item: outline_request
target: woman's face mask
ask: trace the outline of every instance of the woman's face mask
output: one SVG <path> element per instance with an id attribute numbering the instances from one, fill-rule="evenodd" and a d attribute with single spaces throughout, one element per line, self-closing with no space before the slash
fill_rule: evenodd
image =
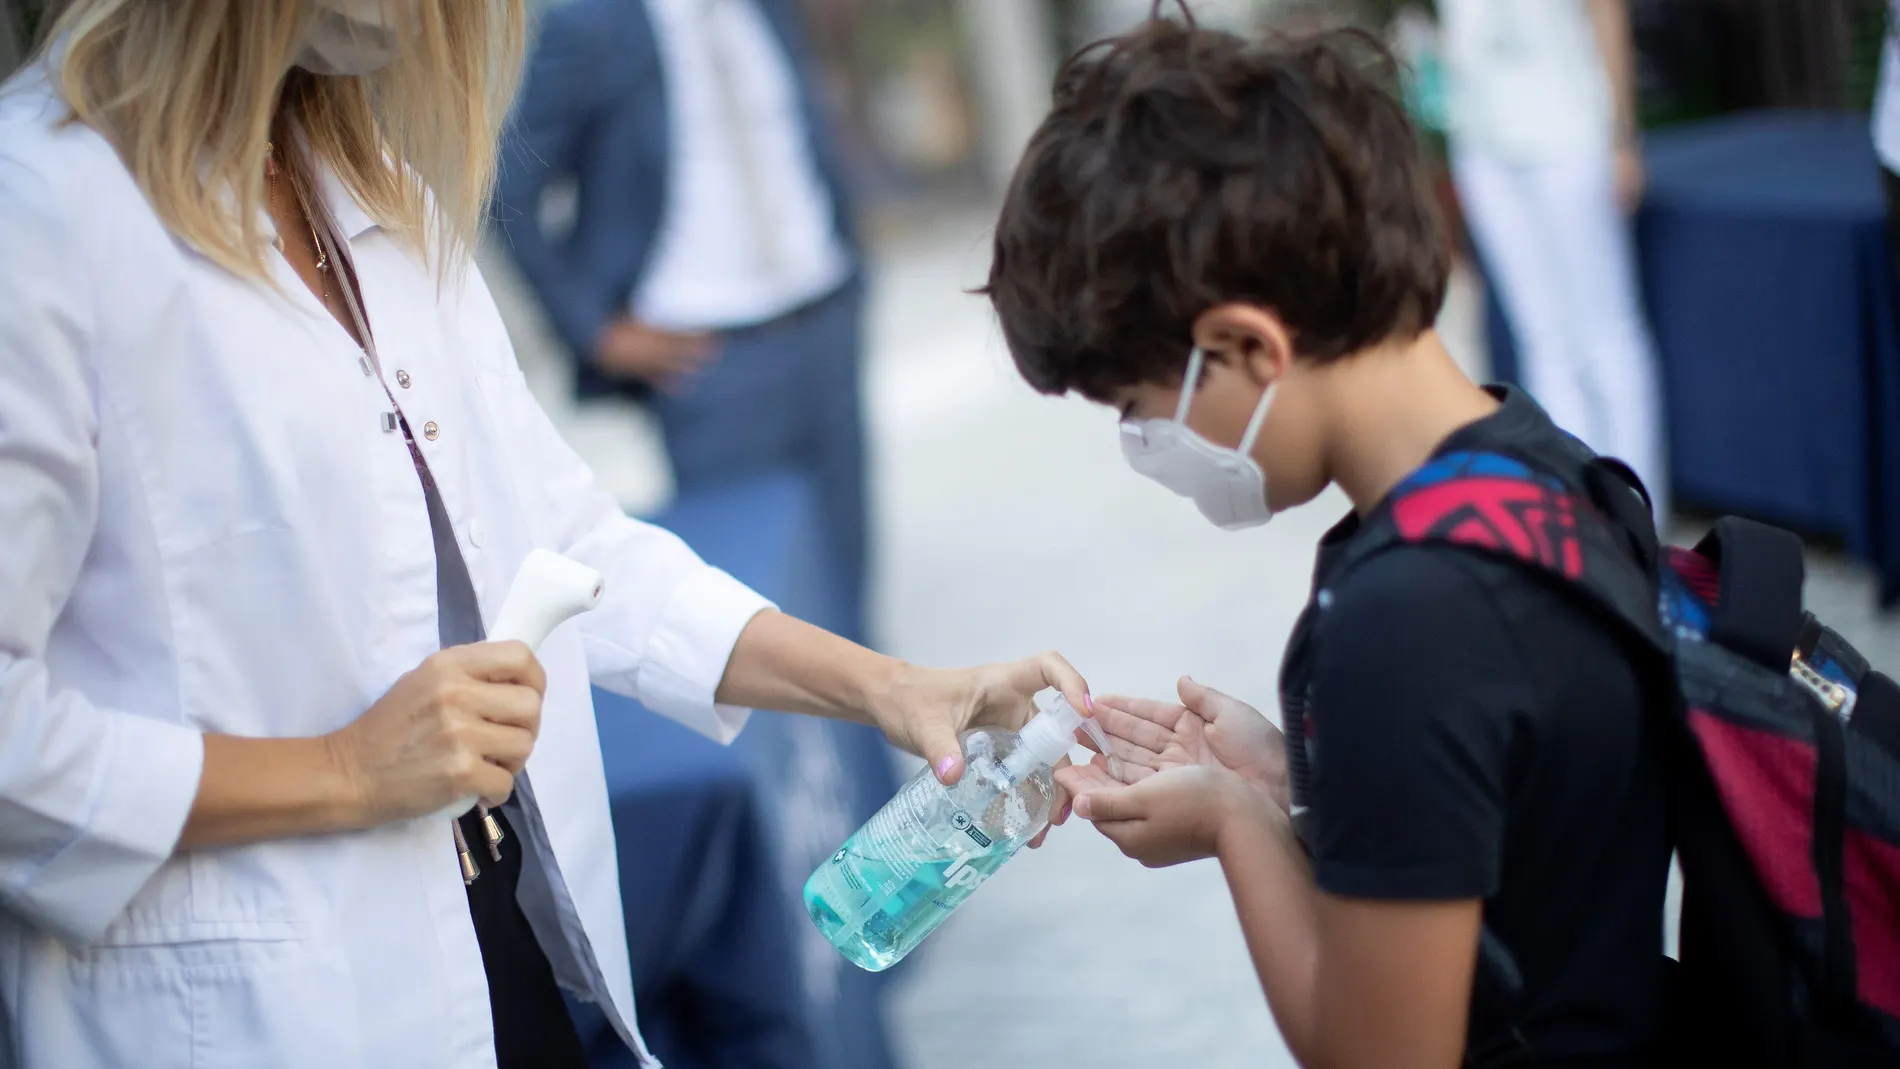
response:
<path id="1" fill-rule="evenodd" d="M 1129 466 L 1177 494 L 1191 499 L 1210 522 L 1231 531 L 1265 524 L 1274 514 L 1267 500 L 1264 472 L 1251 455 L 1278 383 L 1269 383 L 1253 412 L 1238 448 L 1217 446 L 1185 424 L 1206 357 L 1198 347 L 1191 354 L 1176 412 L 1172 419 L 1126 419 L 1121 424 L 1121 445 Z"/>
<path id="2" fill-rule="evenodd" d="M 315 0 L 315 12 L 294 65 L 320 75 L 349 76 L 365 75 L 381 69 L 396 58 L 398 38 L 395 22 L 400 5 L 394 0 Z"/>

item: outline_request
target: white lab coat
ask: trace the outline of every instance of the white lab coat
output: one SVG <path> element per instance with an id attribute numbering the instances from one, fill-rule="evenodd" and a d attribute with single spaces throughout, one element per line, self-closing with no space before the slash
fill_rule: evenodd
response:
<path id="1" fill-rule="evenodd" d="M 277 289 L 229 275 L 168 234 L 106 141 L 85 127 L 57 125 L 63 109 L 32 70 L 0 96 L 0 1038 L 0 1065 L 82 1069 L 225 1067 L 462 1069 L 495 1064 L 485 977 L 447 821 L 422 818 L 367 831 L 174 854 L 201 773 L 203 733 L 310 737 L 348 724 L 438 646 L 434 554 L 421 486 L 400 433 L 383 430 L 389 402 L 350 338 L 275 257 Z M 370 220 L 331 177 L 324 201 L 354 259 L 386 378 L 417 434 L 459 537 L 482 609 L 491 621 L 516 567 L 533 546 L 554 549 L 606 573 L 602 606 L 557 630 L 540 652 L 548 677 L 542 732 L 527 772 L 554 864 L 523 875 L 544 890 L 530 916 L 562 981 L 600 1003 L 621 1034 L 637 1044 L 614 849 L 589 679 L 725 741 L 738 732 L 746 711 L 714 705 L 713 694 L 741 628 L 767 603 L 661 530 L 624 517 L 554 430 L 527 390 L 490 293 L 472 266 L 439 289 L 436 275 Z"/>

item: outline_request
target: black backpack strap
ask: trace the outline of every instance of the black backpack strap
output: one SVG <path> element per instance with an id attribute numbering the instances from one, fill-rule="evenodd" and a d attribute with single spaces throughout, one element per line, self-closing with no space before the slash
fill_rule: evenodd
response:
<path id="1" fill-rule="evenodd" d="M 1635 561 L 1646 575 L 1654 576 L 1660 557 L 1660 540 L 1653 521 L 1653 502 L 1641 479 L 1622 461 L 1608 457 L 1595 457 L 1582 469 L 1584 488 L 1592 503 L 1622 536 Z"/>
<path id="2" fill-rule="evenodd" d="M 1658 614 L 1657 566 L 1660 550 L 1645 491 L 1637 477 L 1618 461 L 1591 457 L 1557 459 L 1500 452 L 1448 454 L 1435 459 L 1394 491 L 1389 519 L 1367 525 L 1390 528 L 1389 539 L 1410 543 L 1441 542 L 1512 560 L 1554 578 L 1605 614 L 1654 653 L 1666 654 L 1673 646 Z M 1367 539 L 1376 544 L 1389 540 L 1384 534 Z"/>
<path id="3" fill-rule="evenodd" d="M 1863 678 L 1860 685 L 1851 723 L 1851 730 L 1871 741 L 1896 761 L 1900 763 L 1900 687 L 1885 673 L 1869 671 Z"/>
<path id="4" fill-rule="evenodd" d="M 1738 517 L 1719 520 L 1695 550 L 1717 564 L 1722 598 L 1711 609 L 1709 639 L 1777 673 L 1788 672 L 1794 650 L 1801 641 L 1804 558 L 1800 539 L 1790 532 Z"/>
<path id="5" fill-rule="evenodd" d="M 1844 859 L 1848 781 L 1844 725 L 1833 711 L 1814 701 L 1807 703 L 1815 733 L 1816 775 L 1813 815 L 1812 859 L 1821 892 L 1823 938 L 1817 1007 L 1823 1020 L 1830 1023 L 1851 1019 L 1857 991 L 1856 955 L 1851 918 L 1847 904 L 1844 877 Z"/>

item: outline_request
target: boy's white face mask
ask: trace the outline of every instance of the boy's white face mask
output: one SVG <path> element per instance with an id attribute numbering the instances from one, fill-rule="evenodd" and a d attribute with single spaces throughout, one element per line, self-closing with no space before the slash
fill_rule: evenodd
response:
<path id="1" fill-rule="evenodd" d="M 316 74 L 339 76 L 358 76 L 372 73 L 386 66 L 396 58 L 398 39 L 393 21 L 397 0 L 315 0 L 313 16 L 294 64 Z"/>
<path id="2" fill-rule="evenodd" d="M 1267 501 L 1264 471 L 1250 455 L 1277 387 L 1277 380 L 1264 390 L 1237 448 L 1220 447 L 1189 428 L 1185 421 L 1206 359 L 1198 347 L 1192 350 L 1177 409 L 1172 419 L 1127 419 L 1120 424 L 1123 454 L 1133 469 L 1179 495 L 1192 499 L 1204 516 L 1221 529 L 1234 530 L 1265 524 L 1274 514 Z"/>

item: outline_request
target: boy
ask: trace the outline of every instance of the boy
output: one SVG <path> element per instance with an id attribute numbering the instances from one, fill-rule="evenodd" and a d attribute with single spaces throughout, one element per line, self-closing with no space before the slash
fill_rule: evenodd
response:
<path id="1" fill-rule="evenodd" d="M 1571 594 L 1527 568 L 1440 542 L 1395 546 L 1342 570 L 1355 538 L 1404 478 L 1446 451 L 1502 452 L 1577 468 L 1588 454 L 1521 393 L 1477 388 L 1458 369 L 1431 328 L 1447 287 L 1447 248 L 1413 131 L 1390 90 L 1391 60 L 1376 43 L 1352 33 L 1265 44 L 1160 20 L 1073 58 L 1058 79 L 1053 110 L 1025 152 L 998 224 L 989 293 L 1020 373 L 1043 393 L 1075 392 L 1123 412 L 1122 445 L 1133 467 L 1187 497 L 1221 527 L 1249 527 L 1338 484 L 1355 510 L 1321 542 L 1313 606 L 1288 666 L 1288 704 L 1307 711 L 1291 808 L 1302 811 L 1296 836 L 1278 739 L 1249 707 L 1183 680 L 1182 705 L 1102 699 L 1095 706 L 1134 782 L 1119 784 L 1098 764 L 1061 773 L 1079 813 L 1146 865 L 1220 858 L 1267 998 L 1290 1047 L 1302 1064 L 1357 1069 L 1484 1064 L 1627 1066 L 1644 1062 L 1661 1029 L 1663 900 L 1668 857 L 1661 758 L 1646 729 L 1652 692 L 1617 634 Z"/>

